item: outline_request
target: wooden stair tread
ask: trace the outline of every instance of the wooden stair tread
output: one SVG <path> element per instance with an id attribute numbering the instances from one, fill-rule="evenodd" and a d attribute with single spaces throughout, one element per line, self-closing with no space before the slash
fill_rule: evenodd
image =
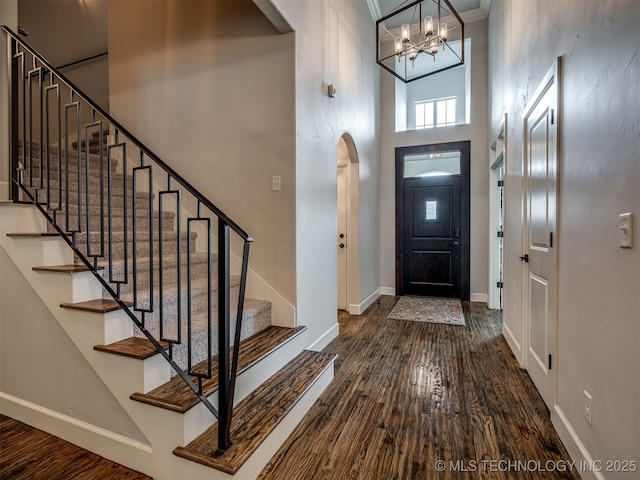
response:
<path id="1" fill-rule="evenodd" d="M 303 326 L 292 328 L 271 326 L 266 329 L 242 341 L 241 340 L 238 364 L 238 374 L 247 369 L 295 337 L 308 328 Z M 177 374 L 168 382 L 147 393 L 135 393 L 130 396 L 131 399 L 177 412 L 184 413 L 199 403 L 199 399 L 190 387 Z M 208 396 L 217 390 L 218 384 L 217 367 L 218 356 L 214 355 L 211 360 L 214 367 L 211 379 L 203 379 L 202 384 L 203 395 Z M 207 367 L 207 361 L 205 360 L 195 366 L 194 371 L 205 371 Z M 197 377 L 190 377 L 194 381 L 197 385 Z"/>
<path id="2" fill-rule="evenodd" d="M 117 310 L 121 308 L 119 304 L 115 300 L 107 299 L 96 299 L 87 301 L 74 303 L 62 303 L 59 307 L 97 313 L 105 313 Z M 124 302 L 128 305 L 132 305 L 132 302 Z"/>
<path id="3" fill-rule="evenodd" d="M 94 350 L 137 359 L 142 360 L 149 358 L 158 353 L 158 352 L 148 339 L 139 337 L 132 337 L 107 345 L 98 345 L 94 346 Z M 168 342 L 159 342 L 162 347 L 166 349 L 168 346 Z"/>
<path id="4" fill-rule="evenodd" d="M 67 265 L 39 266 L 33 267 L 32 269 L 33 271 L 46 272 L 71 273 L 79 273 L 84 272 L 91 271 L 91 269 L 85 265 L 81 264 L 69 264 Z"/>
<path id="5" fill-rule="evenodd" d="M 236 406 L 231 429 L 232 446 L 222 454 L 217 453 L 217 422 L 185 447 L 177 447 L 173 453 L 178 456 L 234 475 L 250 457 L 320 375 L 330 366 L 338 355 L 311 351 L 303 351 L 285 367 L 264 383 Z"/>
<path id="6" fill-rule="evenodd" d="M 22 233 L 18 232 L 16 233 L 7 233 L 8 238 L 9 237 L 16 238 L 28 238 L 51 237 L 55 237 L 60 236 L 60 234 L 56 232 L 50 232 L 28 233 Z"/>

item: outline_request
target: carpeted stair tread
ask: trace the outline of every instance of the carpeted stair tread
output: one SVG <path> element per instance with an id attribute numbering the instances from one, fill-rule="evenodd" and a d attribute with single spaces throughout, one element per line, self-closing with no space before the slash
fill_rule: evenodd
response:
<path id="1" fill-rule="evenodd" d="M 232 446 L 222 454 L 218 453 L 217 432 L 217 422 L 185 447 L 177 447 L 174 451 L 175 455 L 234 475 L 265 440 L 321 374 L 335 361 L 336 355 L 322 352 L 304 351 L 298 356 L 239 403 L 234 410 L 234 418 L 231 428 Z"/>
<path id="2" fill-rule="evenodd" d="M 143 360 L 151 357 L 159 353 L 150 341 L 147 338 L 132 337 L 107 345 L 95 345 L 94 350 L 117 355 Z M 168 344 L 165 342 L 159 342 L 162 348 L 168 348 Z"/>
<path id="3" fill-rule="evenodd" d="M 57 166 L 59 154 L 64 168 L 66 165 L 66 158 L 68 153 L 69 163 L 71 165 L 71 159 L 75 160 L 76 166 L 79 154 L 77 150 L 70 148 L 69 149 L 61 148 L 53 145 L 48 148 L 49 158 L 49 163 Z M 40 144 L 36 143 L 31 143 L 31 160 L 37 160 L 38 165 L 40 158 Z M 95 154 L 89 153 L 89 163 L 95 163 L 99 164 L 101 159 L 99 154 Z M 19 142 L 18 154 L 20 158 L 23 158 L 23 154 L 22 141 Z M 46 161 L 47 148 L 43 148 L 43 161 Z M 84 163 L 86 160 L 86 152 L 83 150 L 81 159 Z M 107 158 L 103 155 L 103 161 L 106 162 Z M 117 159 L 111 159 L 117 165 Z"/>
<path id="4" fill-rule="evenodd" d="M 62 191 L 62 202 L 59 202 L 57 185 L 50 187 L 49 198 L 49 209 L 59 209 L 61 204 L 63 209 L 67 203 L 67 199 L 64 189 Z M 98 205 L 102 199 L 105 206 L 108 205 L 108 198 L 106 185 L 102 196 L 99 191 L 89 191 L 90 204 Z M 122 211 L 125 200 L 123 188 L 117 192 L 112 192 L 112 208 Z M 144 192 L 136 192 L 136 205 L 137 209 L 148 208 L 149 202 L 149 194 Z M 77 205 L 78 201 L 78 194 L 77 190 L 69 190 L 69 207 Z M 47 190 L 46 185 L 43 189 L 38 188 L 38 199 L 46 201 Z M 127 209 L 132 209 L 133 199 L 130 190 L 126 199 L 127 205 Z M 86 192 L 83 191 L 81 197 L 83 206 L 86 205 Z"/>
<path id="5" fill-rule="evenodd" d="M 304 331 L 306 327 L 287 328 L 283 327 L 271 326 L 266 329 L 242 341 L 241 340 L 238 361 L 238 375 Z M 179 376 L 174 376 L 169 382 L 147 393 L 135 393 L 131 395 L 131 399 L 163 408 L 183 413 L 199 403 L 199 399 L 196 395 Z M 211 360 L 213 367 L 212 378 L 202 380 L 202 391 L 205 396 L 210 395 L 218 389 L 217 367 L 218 355 L 214 355 Z M 208 367 L 208 361 L 204 360 L 194 367 L 194 371 L 205 373 Z M 197 384 L 197 377 L 191 377 L 193 381 Z"/>
<path id="6" fill-rule="evenodd" d="M 80 224 L 80 231 L 86 231 L 86 215 L 83 208 L 82 216 L 78 217 L 77 212 L 68 216 L 69 222 L 68 231 L 78 230 Z M 137 227 L 148 232 L 150 225 L 150 216 L 147 211 L 137 210 L 136 223 Z M 165 211 L 162 215 L 163 223 L 163 231 L 173 231 L 174 227 L 175 213 Z M 64 209 L 56 211 L 55 220 L 56 224 L 64 231 L 67 231 L 67 217 Z M 112 229 L 115 231 L 124 231 L 124 216 L 112 215 Z M 91 232 L 100 232 L 100 219 L 96 216 L 91 218 L 89 227 Z M 158 223 L 160 216 L 158 211 L 154 211 L 153 220 L 153 224 L 154 228 L 158 228 Z M 133 218 L 129 215 L 127 218 L 128 223 L 127 228 L 132 231 Z M 107 215 L 105 215 L 105 230 L 108 229 Z M 52 225 L 48 225 L 48 231 L 56 231 Z"/>
<path id="7" fill-rule="evenodd" d="M 124 263 L 124 251 L 126 246 L 129 263 L 133 262 L 134 237 L 130 229 L 127 233 L 127 243 L 124 242 L 125 236 L 123 231 L 112 231 L 111 252 L 109 252 L 108 243 L 108 232 L 104 234 L 105 245 L 104 258 L 100 259 L 99 263 L 106 266 L 109 261 L 109 255 L 119 265 Z M 139 265 L 141 262 L 150 263 L 145 260 L 150 255 L 150 235 L 148 231 L 144 231 L 138 230 L 135 247 L 136 256 Z M 191 251 L 195 251 L 195 242 L 197 238 L 197 233 L 193 232 L 192 233 L 188 248 L 187 244 L 188 233 L 183 231 L 179 233 L 182 244 L 181 247 L 182 251 L 186 251 L 189 247 Z M 178 232 L 164 230 L 162 234 L 163 241 L 165 248 L 169 246 L 173 248 L 178 237 Z M 87 239 L 87 232 L 76 234 L 76 244 L 86 251 Z M 156 226 L 153 231 L 153 254 L 157 256 L 159 245 L 160 234 Z M 89 240 L 93 246 L 98 246 L 101 239 L 101 235 L 99 231 L 89 233 Z M 75 263 L 81 263 L 79 259 L 75 259 Z M 121 270 L 122 267 L 117 267 Z"/>
<path id="8" fill-rule="evenodd" d="M 92 132 L 92 138 L 98 138 L 101 132 L 99 131 L 101 130 L 96 130 Z M 110 134 L 109 128 L 105 128 L 102 132 L 103 136 L 105 137 Z"/>
<path id="9" fill-rule="evenodd" d="M 163 309 L 165 334 L 172 338 L 177 338 L 177 328 L 178 318 L 181 322 L 183 335 L 186 335 L 188 318 L 188 298 L 191 297 L 192 307 L 191 319 L 192 325 L 192 336 L 195 337 L 206 331 L 208 323 L 207 294 L 207 287 L 201 283 L 192 288 L 190 296 L 186 289 L 182 289 L 181 304 L 181 315 L 177 311 L 177 290 L 174 285 L 164 293 L 162 301 Z M 270 310 L 271 305 L 270 301 L 246 298 L 243 310 L 243 332 L 251 332 L 242 336 L 245 338 L 267 327 L 255 321 L 255 317 Z M 158 292 L 154 292 L 154 300 L 152 306 L 152 313 L 145 313 L 145 328 L 156 336 L 159 332 L 160 312 L 160 304 Z M 141 308 L 149 308 L 148 291 L 138 292 L 137 305 L 133 304 L 133 295 L 121 297 L 125 303 Z M 230 299 L 230 314 L 232 335 L 235 330 L 235 321 L 237 310 L 238 299 L 236 295 L 238 284 L 232 287 L 232 295 Z M 213 323 L 217 322 L 217 297 L 213 291 L 211 317 Z M 145 336 L 138 329 L 134 328 L 134 336 Z M 217 336 L 217 328 L 213 328 L 212 335 Z M 214 348 L 213 353 L 217 353 Z M 143 297 L 145 293 L 147 297 Z"/>
<path id="10" fill-rule="evenodd" d="M 93 150 L 97 148 L 98 153 L 101 148 L 99 135 L 99 131 L 97 136 L 91 136 L 88 142 L 90 153 L 94 153 Z M 87 143 L 86 139 L 82 139 L 80 142 L 76 141 L 72 142 L 72 146 L 74 150 L 78 150 L 78 144 L 82 147 L 83 152 L 85 152 Z M 109 145 L 106 138 L 103 137 L 102 145 L 102 149 L 106 151 Z"/>
<path id="11" fill-rule="evenodd" d="M 186 289 L 188 276 L 187 261 L 187 253 L 184 252 L 179 262 L 176 254 L 163 254 L 162 269 L 162 275 L 160 275 L 160 265 L 151 258 L 140 255 L 136 256 L 136 277 L 138 289 L 149 289 L 151 282 L 150 274 L 153 274 L 153 288 L 158 288 L 161 278 L 165 288 L 177 286 L 178 280 L 178 264 L 180 268 L 180 277 L 182 284 Z M 133 258 L 129 255 L 126 270 L 124 259 L 114 259 L 110 270 L 108 259 L 98 261 L 98 265 L 104 268 L 102 276 L 107 281 L 114 285 L 120 281 L 121 296 L 125 297 L 133 291 Z M 206 278 L 208 269 L 207 264 L 209 257 L 206 253 L 191 252 L 191 277 L 197 279 Z M 213 279 L 217 279 L 217 255 L 212 255 L 211 272 Z M 216 280 L 213 285 L 218 285 Z"/>
<path id="12" fill-rule="evenodd" d="M 68 210 L 69 215 L 77 215 L 80 207 L 83 216 L 86 216 L 87 212 L 87 206 L 84 198 L 82 203 L 79 207 L 77 204 L 69 204 L 67 209 L 65 205 L 60 213 L 66 214 L 67 210 Z M 90 215 L 97 218 L 100 216 L 101 208 L 99 197 L 97 202 L 89 204 Z M 136 213 L 137 219 L 146 215 L 148 217 L 149 212 L 148 205 L 143 204 L 137 205 Z M 124 217 L 124 212 L 120 209 L 115 208 L 112 212 L 112 217 Z M 107 206 L 107 201 L 103 199 L 102 210 L 106 219 L 108 211 Z M 175 217 L 175 213 L 165 211 L 162 215 L 173 218 Z M 130 205 L 127 212 L 131 216 Z M 157 210 L 154 210 L 155 215 L 159 213 Z"/>
<path id="13" fill-rule="evenodd" d="M 208 344 L 211 343 L 211 355 L 218 353 L 217 304 L 212 304 L 211 321 L 213 326 L 208 340 L 208 318 L 206 288 L 204 289 L 194 289 L 192 293 L 192 300 L 197 306 L 192 310 L 191 321 L 192 329 L 191 333 L 192 363 L 196 364 L 208 358 Z M 187 292 L 182 290 L 181 309 L 182 314 L 178 316 L 176 294 L 163 297 L 164 306 L 163 339 L 182 342 L 173 346 L 174 361 L 183 369 L 187 369 L 188 363 L 188 350 L 187 346 L 188 318 Z M 243 340 L 269 327 L 271 323 L 270 318 L 271 305 L 270 301 L 246 298 L 244 303 L 242 327 L 240 339 Z M 145 314 L 145 329 L 156 338 L 160 338 L 160 323 L 159 302 L 156 296 L 153 306 L 153 314 Z M 235 333 L 238 298 L 232 295 L 230 302 L 230 335 L 233 340 Z M 134 326 L 134 336 L 143 337 L 144 335 L 138 328 Z M 181 332 L 182 338 L 178 340 L 178 319 L 181 323 Z M 138 318 L 142 323 L 142 314 Z M 139 300 L 139 305 L 146 305 Z M 214 293 L 212 300 L 216 297 Z"/>
<path id="14" fill-rule="evenodd" d="M 28 187 L 28 177 L 24 181 L 25 186 L 34 196 L 37 189 L 40 199 L 46 199 L 47 180 L 43 178 L 43 188 L 40 187 L 40 177 L 34 177 L 32 183 L 33 187 Z M 57 193 L 62 186 L 63 203 L 66 203 L 66 185 L 63 177 L 62 185 L 55 179 L 50 179 L 49 190 L 57 197 Z M 113 199 L 120 199 L 124 197 L 125 191 L 122 180 L 119 182 L 112 182 L 111 191 Z M 99 199 L 101 194 L 106 197 L 108 191 L 106 181 L 104 187 L 101 193 L 99 182 L 92 182 L 89 189 L 90 195 L 95 195 Z M 70 178 L 69 200 L 76 202 L 78 197 L 77 182 L 77 177 L 74 185 Z M 128 203 L 131 209 L 133 187 L 133 182 L 128 180 L 126 189 Z M 136 202 L 143 202 L 148 206 L 149 194 L 145 192 L 137 192 L 136 197 Z M 86 196 L 86 190 L 82 184 L 81 193 L 84 203 Z M 57 204 L 57 198 L 54 199 Z"/>

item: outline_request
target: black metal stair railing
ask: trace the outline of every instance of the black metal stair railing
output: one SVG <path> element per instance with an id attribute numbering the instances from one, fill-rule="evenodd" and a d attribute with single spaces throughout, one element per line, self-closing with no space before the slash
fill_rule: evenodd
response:
<path id="1" fill-rule="evenodd" d="M 47 219 L 52 229 L 66 241 L 80 261 L 87 266 L 142 333 L 218 419 L 218 446 L 222 452 L 231 445 L 230 432 L 250 244 L 253 240 L 247 233 L 173 169 L 69 81 L 44 58 L 7 27 L 2 26 L 8 41 L 11 99 L 11 156 L 12 200 L 33 203 Z M 217 367 L 219 381 L 217 409 L 203 393 L 202 381 L 211 377 Z M 240 259 L 237 304 L 232 304 L 231 285 L 232 241 Z M 206 273 L 198 275 L 193 260 L 194 241 L 205 251 Z M 205 345 L 195 345 L 195 325 L 206 323 Z M 173 353 L 186 348 L 186 372 L 179 364 Z M 196 367 L 195 350 L 206 353 L 206 368 Z M 164 265 L 166 257 L 176 256 L 175 270 Z M 235 331 L 232 342 L 232 309 L 235 305 Z M 211 362 L 217 345 L 218 365 Z M 77 140 L 77 153 L 73 152 L 73 140 Z M 213 328 L 217 308 L 217 331 Z M 115 238 L 122 238 L 122 246 Z"/>

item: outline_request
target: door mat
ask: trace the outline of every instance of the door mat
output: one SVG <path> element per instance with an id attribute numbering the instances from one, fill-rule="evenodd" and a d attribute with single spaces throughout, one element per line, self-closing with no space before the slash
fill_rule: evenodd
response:
<path id="1" fill-rule="evenodd" d="M 424 297 L 402 296 L 390 313 L 387 318 L 391 319 L 435 323 L 442 323 L 452 325 L 459 325 L 464 326 L 465 322 L 461 302 L 459 299 L 429 297 Z"/>

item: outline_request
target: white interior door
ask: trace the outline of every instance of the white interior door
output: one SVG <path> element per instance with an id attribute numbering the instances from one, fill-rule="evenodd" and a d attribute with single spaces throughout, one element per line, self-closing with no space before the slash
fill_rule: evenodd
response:
<path id="1" fill-rule="evenodd" d="M 556 64 L 548 73 L 525 110 L 524 125 L 525 130 L 524 161 L 525 188 L 524 193 L 525 218 L 524 231 L 525 290 L 524 296 L 526 331 L 526 368 L 548 407 L 552 408 L 555 401 L 556 384 L 554 359 L 556 355 L 557 319 L 557 279 L 558 275 L 556 230 L 557 218 L 556 211 L 558 150 L 557 145 L 557 75 L 558 69 Z"/>
<path id="2" fill-rule="evenodd" d="M 347 256 L 348 244 L 347 231 L 348 219 L 348 166 L 338 166 L 337 182 L 338 232 L 337 244 L 338 252 L 338 309 L 343 310 L 348 310 L 348 297 L 347 293 L 348 283 L 348 260 Z"/>

